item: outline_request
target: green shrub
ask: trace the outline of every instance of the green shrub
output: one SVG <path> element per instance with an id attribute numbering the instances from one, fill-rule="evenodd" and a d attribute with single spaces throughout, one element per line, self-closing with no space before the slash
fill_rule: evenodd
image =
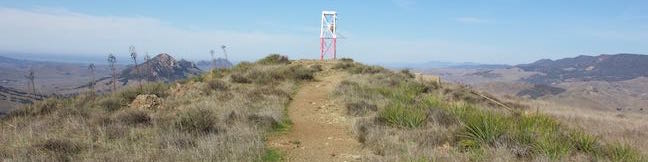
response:
<path id="1" fill-rule="evenodd" d="M 275 83 L 284 80 L 286 77 L 285 71 L 276 69 L 274 70 L 267 70 L 251 69 L 246 76 L 246 78 L 257 84 L 264 85 L 274 84 Z"/>
<path id="2" fill-rule="evenodd" d="M 278 162 L 282 160 L 282 157 L 279 151 L 272 149 L 268 149 L 263 155 L 261 159 L 264 162 Z"/>
<path id="3" fill-rule="evenodd" d="M 314 79 L 314 71 L 310 69 L 306 68 L 302 66 L 294 66 L 290 68 L 290 72 L 291 78 L 295 79 L 296 80 L 310 80 Z"/>
<path id="4" fill-rule="evenodd" d="M 458 135 L 459 139 L 471 140 L 476 142 L 482 145 L 491 145 L 495 144 L 496 140 L 502 135 L 506 132 L 507 125 L 513 122 L 507 120 L 499 115 L 489 111 L 483 111 L 471 106 L 467 105 L 453 108 L 455 114 L 459 117 L 462 122 L 462 129 Z"/>
<path id="5" fill-rule="evenodd" d="M 574 131 L 570 133 L 570 137 L 571 141 L 574 145 L 575 148 L 579 151 L 586 153 L 596 153 L 600 150 L 600 146 L 598 142 L 598 138 L 587 134 L 582 131 Z"/>
<path id="6" fill-rule="evenodd" d="M 391 103 L 377 115 L 381 119 L 394 126 L 402 128 L 415 128 L 423 126 L 427 117 L 425 111 L 420 108 L 408 104 L 402 103 Z"/>
<path id="7" fill-rule="evenodd" d="M 142 88 L 140 88 L 136 86 L 130 87 L 120 92 L 117 96 L 121 98 L 122 104 L 123 105 L 125 105 L 131 103 L 138 95 L 147 94 L 152 94 L 162 98 L 167 96 L 168 95 L 166 91 L 170 87 L 166 84 L 162 83 L 147 83 L 149 84 L 144 84 L 143 83 Z"/>
<path id="8" fill-rule="evenodd" d="M 571 144 L 569 141 L 565 141 L 566 137 L 564 137 L 559 134 L 546 134 L 537 139 L 533 146 L 534 150 L 537 152 L 550 158 L 550 159 L 557 160 L 562 158 L 569 154 L 572 149 L 573 149 Z"/>
<path id="9" fill-rule="evenodd" d="M 274 64 L 290 64 L 290 59 L 289 61 L 288 57 L 277 54 L 272 54 L 264 58 L 257 61 L 258 64 L 263 64 L 267 65 Z"/>
<path id="10" fill-rule="evenodd" d="M 180 113 L 178 117 L 175 122 L 175 127 L 180 130 L 186 132 L 194 134 L 216 133 L 221 130 L 217 125 L 217 118 L 215 114 L 210 110 L 203 108 L 192 108 Z"/>
<path id="11" fill-rule="evenodd" d="M 355 74 L 374 74 L 384 72 L 387 70 L 380 66 L 373 66 L 361 65 L 357 65 L 349 68 L 347 68 L 350 73 Z"/>
<path id="12" fill-rule="evenodd" d="M 640 153 L 638 151 L 631 147 L 625 144 L 616 143 L 614 144 L 608 144 L 605 150 L 605 155 L 612 161 L 633 161 L 631 162 L 645 160 L 647 160 L 642 158 Z"/>
<path id="13" fill-rule="evenodd" d="M 121 102 L 119 98 L 114 98 L 116 97 L 107 96 L 109 97 L 105 97 L 100 100 L 99 99 L 98 105 L 102 108 L 107 111 L 113 111 L 118 110 L 122 107 Z"/>

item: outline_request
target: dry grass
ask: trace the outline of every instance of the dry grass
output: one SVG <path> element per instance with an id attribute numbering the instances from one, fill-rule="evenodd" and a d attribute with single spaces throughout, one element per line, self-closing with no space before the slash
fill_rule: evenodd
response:
<path id="1" fill-rule="evenodd" d="M 376 70 L 372 67 L 350 62 L 342 62 L 335 67 L 355 75 L 340 84 L 334 93 L 348 106 L 349 115 L 356 116 L 353 130 L 359 141 L 376 155 L 368 158 L 379 161 L 534 161 L 639 161 L 644 160 L 640 152 L 644 151 L 626 143 L 617 143 L 620 139 L 614 137 L 633 136 L 633 141 L 637 141 L 644 134 L 637 130 L 647 130 L 643 127 L 632 129 L 635 133 L 609 134 L 613 138 L 607 138 L 591 131 L 582 131 L 577 127 L 572 127 L 573 118 L 553 117 L 534 111 L 534 107 L 512 99 L 501 100 L 489 94 L 483 94 L 514 109 L 508 110 L 477 94 L 469 88 L 461 85 L 447 84 L 440 84 L 417 79 L 407 71 L 395 72 Z M 365 111 L 372 105 L 376 105 L 376 111 Z M 595 125 L 586 125 L 591 129 L 597 129 Z M 600 122 L 606 121 L 604 117 L 596 120 Z M 627 122 L 627 128 L 631 126 L 631 122 Z M 552 115 L 560 113 L 546 113 Z M 618 115 L 615 120 L 620 120 Z"/>
<path id="2" fill-rule="evenodd" d="M 96 99 L 82 96 L 65 99 L 50 99 L 15 112 L 0 120 L 0 159 L 14 161 L 124 161 L 257 161 L 276 156 L 265 145 L 264 138 L 266 134 L 289 127 L 289 123 L 284 111 L 293 93 L 301 82 L 310 80 L 313 72 L 310 68 L 291 64 L 283 57 L 273 56 L 258 64 L 244 63 L 230 70 L 220 70 L 169 85 L 158 83 L 147 84 L 141 89 L 134 87 L 125 89 L 114 95 L 99 96 Z M 160 98 L 161 102 L 158 107 L 147 109 L 138 109 L 130 105 L 137 95 L 152 94 Z M 270 76 L 256 77 L 252 75 L 269 72 Z M 235 75 L 251 80 L 248 82 L 237 80 Z"/>
<path id="3" fill-rule="evenodd" d="M 552 115 L 562 122 L 571 127 L 577 129 L 581 129 L 588 133 L 598 137 L 606 143 L 614 143 L 618 142 L 632 146 L 642 152 L 648 152 L 648 123 L 648 116 L 645 114 L 641 114 L 629 112 L 616 112 L 583 108 L 577 107 L 565 106 L 542 101 L 528 101 L 532 107 L 531 111 L 535 111 L 536 106 L 539 111 Z"/>

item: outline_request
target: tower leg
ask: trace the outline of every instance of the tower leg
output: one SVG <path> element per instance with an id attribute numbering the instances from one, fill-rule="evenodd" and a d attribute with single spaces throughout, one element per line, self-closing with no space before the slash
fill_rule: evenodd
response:
<path id="1" fill-rule="evenodd" d="M 332 41 L 333 47 L 333 58 L 335 61 L 336 57 L 336 38 L 333 38 L 333 43 Z"/>
<path id="2" fill-rule="evenodd" d="M 323 61 L 324 55 L 324 47 L 325 49 L 324 44 L 325 46 L 324 38 L 320 38 L 320 60 Z"/>

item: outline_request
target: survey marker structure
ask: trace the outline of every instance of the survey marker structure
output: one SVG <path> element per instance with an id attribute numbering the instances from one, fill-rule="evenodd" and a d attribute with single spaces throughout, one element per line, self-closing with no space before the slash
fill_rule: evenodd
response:
<path id="1" fill-rule="evenodd" d="M 336 50 L 337 36 L 336 29 L 337 13 L 334 11 L 322 11 L 321 19 L 320 36 L 320 60 L 324 60 L 325 55 L 331 55 L 332 59 L 336 59 Z"/>

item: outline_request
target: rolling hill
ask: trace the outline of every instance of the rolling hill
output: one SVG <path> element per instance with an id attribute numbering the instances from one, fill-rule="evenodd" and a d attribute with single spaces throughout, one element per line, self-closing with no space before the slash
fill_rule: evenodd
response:
<path id="1" fill-rule="evenodd" d="M 125 88 L 112 95 L 89 96 L 81 95 L 70 98 L 48 99 L 15 111 L 0 120 L 0 129 L 7 130 L 0 139 L 0 144 L 12 147 L 0 147 L 0 159 L 24 161 L 54 160 L 65 161 L 103 160 L 114 161 L 153 161 L 160 160 L 183 161 L 404 161 L 645 161 L 642 134 L 628 139 L 630 143 L 619 143 L 618 138 L 631 133 L 608 136 L 590 135 L 604 126 L 582 128 L 566 120 L 585 120 L 587 116 L 573 116 L 566 118 L 542 113 L 528 101 L 512 98 L 499 98 L 464 85 L 436 82 L 406 71 L 392 71 L 379 66 L 370 66 L 344 59 L 337 61 L 291 60 L 284 56 L 272 55 L 255 62 L 243 62 L 228 70 L 205 73 L 194 78 L 171 83 L 147 83 L 141 88 L 135 87 Z M 607 123 L 607 128 L 616 123 Z M 636 120 L 631 115 L 626 118 Z"/>

